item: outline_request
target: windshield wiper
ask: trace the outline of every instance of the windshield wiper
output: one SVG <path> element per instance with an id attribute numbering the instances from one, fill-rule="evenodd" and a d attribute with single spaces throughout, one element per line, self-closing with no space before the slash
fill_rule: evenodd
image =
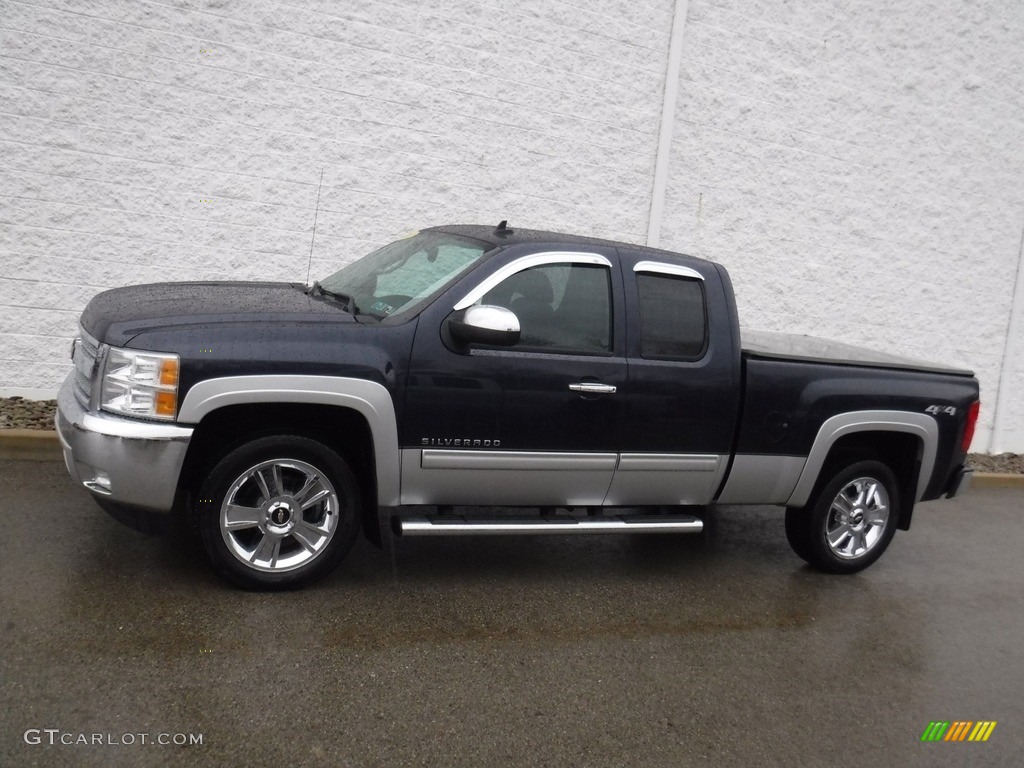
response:
<path id="1" fill-rule="evenodd" d="M 312 285 L 307 291 L 307 295 L 312 296 L 325 296 L 336 300 L 342 303 L 344 309 L 354 315 L 359 314 L 359 310 L 351 296 L 347 294 L 332 291 L 323 287 L 318 281 L 314 281 Z"/>

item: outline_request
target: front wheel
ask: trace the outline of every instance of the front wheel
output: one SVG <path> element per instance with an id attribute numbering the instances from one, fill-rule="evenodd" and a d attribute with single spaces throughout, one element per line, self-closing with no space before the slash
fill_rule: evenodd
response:
<path id="1" fill-rule="evenodd" d="M 322 577 L 335 568 L 349 551 L 357 535 L 361 504 L 358 485 L 348 465 L 338 454 L 316 441 L 292 435 L 259 438 L 228 453 L 207 475 L 198 494 L 198 521 L 205 547 L 217 571 L 236 584 L 251 589 L 280 589 L 300 587 Z"/>
<path id="2" fill-rule="evenodd" d="M 899 511 L 899 499 L 895 476 L 887 466 L 877 461 L 862 461 L 838 470 L 806 507 L 788 508 L 786 512 L 786 533 L 793 550 L 811 565 L 825 572 L 846 574 L 860 571 L 875 562 L 887 548 L 896 530 Z"/>

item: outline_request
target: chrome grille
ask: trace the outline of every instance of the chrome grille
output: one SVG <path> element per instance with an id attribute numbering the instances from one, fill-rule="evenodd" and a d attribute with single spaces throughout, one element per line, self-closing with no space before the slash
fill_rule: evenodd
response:
<path id="1" fill-rule="evenodd" d="M 76 396 L 82 405 L 88 408 L 90 403 L 96 363 L 99 351 L 99 343 L 80 327 L 79 336 L 75 343 L 73 356 L 74 370 L 74 388 Z"/>

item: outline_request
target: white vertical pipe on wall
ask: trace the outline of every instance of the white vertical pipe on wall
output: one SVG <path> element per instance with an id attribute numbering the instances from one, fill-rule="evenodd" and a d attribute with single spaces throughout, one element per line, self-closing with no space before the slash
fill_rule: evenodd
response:
<path id="1" fill-rule="evenodd" d="M 652 192 L 647 237 L 647 246 L 658 247 L 668 178 L 675 110 L 678 92 L 680 69 L 683 45 L 683 37 L 688 11 L 688 0 L 676 0 L 670 40 L 668 62 L 666 70 L 659 138 Z"/>
<path id="2" fill-rule="evenodd" d="M 1018 331 L 1024 314 L 1024 253 L 1024 231 L 1022 231 L 1012 302 L 1008 322 L 998 391 L 996 399 L 992 433 L 989 448 L 989 453 L 999 453 L 1004 451 L 1003 434 L 1012 397 L 1013 379 L 1017 365 L 1016 356 L 1024 338 L 1020 338 Z"/>

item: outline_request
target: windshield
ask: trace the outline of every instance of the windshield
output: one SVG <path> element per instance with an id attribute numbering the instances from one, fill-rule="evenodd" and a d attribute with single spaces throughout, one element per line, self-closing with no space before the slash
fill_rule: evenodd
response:
<path id="1" fill-rule="evenodd" d="M 356 313 L 369 315 L 381 319 L 398 315 L 409 310 L 466 270 L 483 256 L 488 247 L 485 243 L 440 232 L 421 232 L 407 238 L 393 242 L 344 267 L 318 283 L 325 292 L 350 298 L 350 305 Z"/>

